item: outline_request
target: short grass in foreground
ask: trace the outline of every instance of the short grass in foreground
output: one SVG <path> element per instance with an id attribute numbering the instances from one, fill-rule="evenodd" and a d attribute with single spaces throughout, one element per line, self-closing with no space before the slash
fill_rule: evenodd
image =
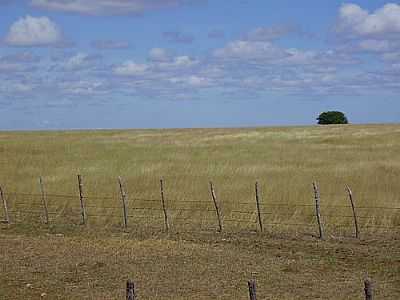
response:
<path id="1" fill-rule="evenodd" d="M 124 299 L 126 279 L 134 279 L 140 299 L 248 299 L 247 279 L 256 278 L 258 286 L 258 299 L 363 299 L 363 280 L 367 274 L 374 280 L 376 299 L 400 299 L 400 239 L 396 238 L 381 237 L 365 238 L 361 241 L 353 239 L 332 239 L 322 242 L 308 236 L 241 234 L 190 233 L 165 235 L 159 232 L 133 232 L 129 233 L 88 231 L 81 229 L 63 234 L 64 230 L 60 228 L 51 230 L 31 230 L 29 235 L 21 232 L 21 228 L 13 228 L 0 232 L 0 299 L 8 300 L 23 299 L 39 299 L 42 294 L 47 294 L 41 299 Z"/>

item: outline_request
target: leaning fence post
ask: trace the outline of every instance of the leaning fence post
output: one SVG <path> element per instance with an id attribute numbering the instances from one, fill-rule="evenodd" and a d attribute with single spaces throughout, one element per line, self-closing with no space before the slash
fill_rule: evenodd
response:
<path id="1" fill-rule="evenodd" d="M 45 224 L 49 224 L 49 218 L 48 209 L 47 200 L 44 187 L 43 181 L 42 177 L 39 177 L 39 182 L 41 194 L 42 199 L 42 203 L 44 211 L 45 217 Z"/>
<path id="2" fill-rule="evenodd" d="M 162 207 L 164 215 L 165 227 L 166 232 L 170 231 L 169 230 L 169 225 L 167 212 L 165 203 L 164 192 L 164 188 L 163 179 L 160 179 L 160 189 L 161 197 Z"/>
<path id="3" fill-rule="evenodd" d="M 256 294 L 256 282 L 255 280 L 251 280 L 249 281 L 248 281 L 249 297 L 250 300 L 255 300 L 257 299 Z"/>
<path id="4" fill-rule="evenodd" d="M 257 211 L 258 221 L 261 233 L 262 231 L 263 233 L 263 228 L 261 215 L 259 199 L 258 182 L 256 182 L 255 185 L 255 195 Z"/>
<path id="5" fill-rule="evenodd" d="M 364 285 L 365 299 L 368 300 L 373 300 L 373 284 L 371 280 L 372 279 L 366 278 L 364 281 Z"/>
<path id="6" fill-rule="evenodd" d="M 127 196 L 124 187 L 123 182 L 121 177 L 118 177 L 118 179 L 120 190 L 121 197 L 123 208 L 123 213 L 124 229 L 126 230 L 128 225 L 127 220 L 128 218 L 127 213 L 126 198 Z"/>
<path id="7" fill-rule="evenodd" d="M 80 200 L 81 210 L 82 224 L 85 225 L 86 223 L 86 212 L 84 200 L 83 188 L 83 184 L 81 175 L 77 175 L 78 179 L 79 194 Z"/>
<path id="8" fill-rule="evenodd" d="M 218 220 L 219 232 L 222 232 L 223 229 L 222 224 L 220 212 L 220 209 L 217 201 L 215 192 L 214 187 L 212 182 L 210 180 L 210 190 L 212 198 L 216 212 L 217 218 Z"/>
<path id="9" fill-rule="evenodd" d="M 351 205 L 353 214 L 355 229 L 355 237 L 358 238 L 359 238 L 359 230 L 357 217 L 356 213 L 355 206 L 353 198 L 353 195 L 351 190 L 349 186 L 347 185 L 346 184 L 346 189 L 348 193 L 349 198 Z"/>
<path id="10" fill-rule="evenodd" d="M 136 298 L 136 296 L 134 288 L 134 282 L 130 280 L 128 280 L 126 286 L 126 300 L 135 300 Z"/>
<path id="11" fill-rule="evenodd" d="M 319 230 L 319 237 L 320 239 L 324 239 L 323 226 L 321 218 L 320 209 L 320 195 L 317 183 L 315 182 L 313 182 L 314 195 L 316 204 L 316 216 L 318 224 Z"/>
<path id="12" fill-rule="evenodd" d="M 10 221 L 8 209 L 6 198 L 4 196 L 3 191 L 0 185 L 0 196 L 3 204 L 4 214 L 5 219 L 4 222 L 9 225 L 10 223 Z"/>

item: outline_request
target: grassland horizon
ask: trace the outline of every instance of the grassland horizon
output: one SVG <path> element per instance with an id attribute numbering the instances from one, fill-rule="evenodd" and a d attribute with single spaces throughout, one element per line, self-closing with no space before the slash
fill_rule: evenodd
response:
<path id="1" fill-rule="evenodd" d="M 322 205 L 331 206 L 324 209 L 324 214 L 329 216 L 338 211 L 339 206 L 348 205 L 344 186 L 349 185 L 353 190 L 357 206 L 399 208 L 399 188 L 397 183 L 400 173 L 400 125 L 348 125 L 284 127 L 221 128 L 203 129 L 92 130 L 37 132 L 0 132 L 1 156 L 0 184 L 6 192 L 39 194 L 37 178 L 43 176 L 48 194 L 77 195 L 76 175 L 81 173 L 85 182 L 85 192 L 92 197 L 90 205 L 100 207 L 110 205 L 110 200 L 96 200 L 96 197 L 118 197 L 119 192 L 116 178 L 121 175 L 126 182 L 128 193 L 132 198 L 159 199 L 159 179 L 164 177 L 169 205 L 173 206 L 175 202 L 190 200 L 209 200 L 208 181 L 213 180 L 223 208 L 230 216 L 232 210 L 243 210 L 244 206 L 239 203 L 253 202 L 254 182 L 259 180 L 263 203 L 294 205 L 291 209 L 282 212 L 285 217 L 279 215 L 278 208 L 269 210 L 273 215 L 267 218 L 272 224 L 286 220 L 297 222 L 302 221 L 313 222 L 312 211 L 296 208 L 296 204 L 312 204 L 313 198 L 311 182 L 318 181 L 321 191 Z M 365 225 L 396 226 L 400 224 L 398 210 L 386 210 L 370 209 L 360 211 L 361 223 Z M 345 217 L 326 220 L 338 225 L 351 224 L 351 219 Z M 349 213 L 344 207 L 339 214 L 345 216 Z M 244 220 L 252 221 L 254 216 L 243 216 Z"/>
<path id="2" fill-rule="evenodd" d="M 388 125 L 367 125 L 197 129 L 0 132 L 0 183 L 9 201 L 12 225 L 0 227 L 0 299 L 84 299 L 123 299 L 126 279 L 134 279 L 141 299 L 248 299 L 246 281 L 254 276 L 257 280 L 259 297 L 277 299 L 357 299 L 362 297 L 362 282 L 367 272 L 376 284 L 376 297 L 397 300 L 400 293 L 398 259 L 399 255 L 400 195 L 400 124 Z M 322 242 L 315 238 L 316 230 L 312 184 L 314 180 L 318 181 L 321 193 L 322 213 L 328 239 Z M 42 213 L 30 215 L 40 207 L 38 177 L 43 176 L 50 209 L 57 214 L 51 215 L 50 226 L 43 225 Z M 129 229 L 123 232 L 117 176 L 124 178 L 128 195 Z M 354 239 L 351 214 L 345 188 L 346 183 L 353 191 L 361 228 L 361 240 Z M 216 233 L 216 222 L 209 191 L 210 179 L 214 184 L 223 215 L 224 233 Z M 88 214 L 88 226 L 78 226 L 80 219 L 77 174 L 82 174 Z M 163 233 L 163 220 L 160 211 L 160 178 L 164 178 L 166 199 L 172 228 L 169 234 Z M 259 181 L 265 234 L 256 234 L 257 228 L 254 197 L 254 183 Z M 285 223 L 305 224 L 309 227 L 286 227 Z M 63 199 L 54 195 L 72 196 Z M 149 210 L 136 209 L 145 205 Z"/>

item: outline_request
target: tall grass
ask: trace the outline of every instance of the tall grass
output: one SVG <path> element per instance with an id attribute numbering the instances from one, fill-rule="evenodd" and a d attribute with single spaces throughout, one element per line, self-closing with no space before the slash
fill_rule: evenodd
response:
<path id="1" fill-rule="evenodd" d="M 312 222 L 313 207 L 289 207 L 298 204 L 313 204 L 312 180 L 318 181 L 321 190 L 322 212 L 327 223 L 339 225 L 351 224 L 349 208 L 336 207 L 348 204 L 345 188 L 345 183 L 352 187 L 357 207 L 400 207 L 400 125 L 349 125 L 344 126 L 226 129 L 127 130 L 90 131 L 24 132 L 0 132 L 0 184 L 7 193 L 11 192 L 39 194 L 38 177 L 43 176 L 48 194 L 77 195 L 76 173 L 83 174 L 85 193 L 95 198 L 87 199 L 92 208 L 119 205 L 115 199 L 99 199 L 95 197 L 118 196 L 117 175 L 125 179 L 131 206 L 136 205 L 132 198 L 159 199 L 159 178 L 164 177 L 166 186 L 166 195 L 169 207 L 183 200 L 198 200 L 208 202 L 212 208 L 207 181 L 213 181 L 227 221 L 232 218 L 253 222 L 256 215 L 236 214 L 231 210 L 254 211 L 254 183 L 258 179 L 262 193 L 262 202 L 268 215 L 263 216 L 266 223 Z M 400 226 L 400 210 L 369 209 L 360 208 L 361 225 Z M 215 217 L 211 214 L 199 212 L 191 216 L 191 221 L 200 221 Z M 175 211 L 173 217 L 188 218 L 188 212 Z M 200 207 L 196 201 L 185 205 L 189 208 Z M 145 205 L 161 206 L 156 202 Z M 56 199 L 48 200 L 55 203 Z"/>

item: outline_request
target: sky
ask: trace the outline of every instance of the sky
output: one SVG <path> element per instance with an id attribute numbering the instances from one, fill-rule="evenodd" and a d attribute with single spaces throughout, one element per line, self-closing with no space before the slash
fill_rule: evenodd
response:
<path id="1" fill-rule="evenodd" d="M 400 3 L 377 0 L 342 1 L 300 0 L 14 0 L 0 0 L 0 130 L 84 129 L 97 128 L 164 128 L 308 125 L 315 124 L 319 112 L 337 110 L 344 112 L 351 123 L 400 123 Z"/>

